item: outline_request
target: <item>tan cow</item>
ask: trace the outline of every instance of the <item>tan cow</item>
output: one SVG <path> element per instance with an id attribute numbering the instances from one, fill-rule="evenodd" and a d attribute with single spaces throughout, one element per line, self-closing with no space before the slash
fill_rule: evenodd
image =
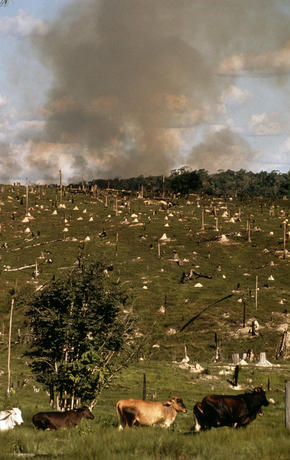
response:
<path id="1" fill-rule="evenodd" d="M 131 399 L 123 400 L 119 400 L 116 405 L 117 418 L 120 419 L 119 430 L 134 426 L 132 425 L 150 426 L 158 424 L 163 427 L 169 427 L 174 421 L 178 412 L 186 413 L 187 410 L 181 398 L 175 396 L 170 401 L 158 402 Z"/>

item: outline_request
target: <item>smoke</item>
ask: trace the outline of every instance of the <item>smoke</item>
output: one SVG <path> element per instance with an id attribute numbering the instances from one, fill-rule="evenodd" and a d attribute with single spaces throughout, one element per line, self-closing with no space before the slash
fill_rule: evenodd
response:
<path id="1" fill-rule="evenodd" d="M 32 168 L 40 168 L 41 162 L 45 160 L 47 171 L 57 170 L 60 165 L 54 164 L 55 156 L 50 157 L 43 146 L 53 144 L 63 147 L 64 156 L 70 164 L 69 168 L 71 175 L 88 173 L 92 176 L 120 176 L 143 175 L 167 173 L 180 162 L 180 144 L 177 140 L 180 135 L 172 132 L 184 126 L 193 128 L 200 123 L 209 122 L 219 116 L 218 105 L 223 89 L 234 81 L 234 76 L 224 79 L 217 76 L 219 64 L 234 54 L 249 52 L 266 52 L 267 47 L 281 44 L 289 34 L 288 21 L 273 3 L 263 0 L 251 1 L 227 0 L 132 0 L 78 0 L 65 9 L 46 34 L 34 40 L 34 46 L 42 63 L 53 75 L 53 84 L 42 112 L 46 122 L 43 132 L 32 139 L 34 146 L 28 160 Z M 237 157 L 234 146 L 240 145 L 245 165 L 250 162 L 252 154 L 241 137 L 226 131 L 211 136 L 191 152 L 192 163 L 198 167 L 221 167 L 217 158 L 228 164 L 234 164 Z M 226 154 L 215 156 L 214 145 L 222 152 L 224 142 Z M 38 142 L 43 147 L 37 148 Z"/>
<path id="2" fill-rule="evenodd" d="M 18 174 L 19 174 L 21 170 L 21 166 L 19 165 L 19 161 L 15 158 L 11 152 L 11 147 L 8 143 L 4 142 L 0 142 L 0 164 L 1 178 L 1 182 L 6 183 L 10 183 L 11 178 L 16 178 Z"/>
<path id="3" fill-rule="evenodd" d="M 215 172 L 220 169 L 227 170 L 237 170 L 242 168 L 245 169 L 257 154 L 243 138 L 238 134 L 233 132 L 229 129 L 222 129 L 221 131 L 213 132 L 207 134 L 203 142 L 193 148 L 187 159 L 187 164 L 194 169 L 204 169 L 210 172 Z"/>

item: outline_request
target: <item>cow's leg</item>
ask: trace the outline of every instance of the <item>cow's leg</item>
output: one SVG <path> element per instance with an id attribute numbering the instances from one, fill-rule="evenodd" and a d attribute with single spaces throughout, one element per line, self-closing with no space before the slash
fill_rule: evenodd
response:
<path id="1" fill-rule="evenodd" d="M 235 424 L 237 425 L 236 428 L 241 428 L 239 427 L 246 428 L 246 426 L 254 419 L 250 419 L 252 418 L 248 416 L 246 417 L 245 417 L 237 423 Z"/>
<path id="2" fill-rule="evenodd" d="M 55 430 L 59 428 L 59 426 L 57 426 L 57 424 L 52 423 L 54 422 L 48 421 L 46 429 L 51 430 Z"/>
<path id="3" fill-rule="evenodd" d="M 43 417 L 39 419 L 35 419 L 33 422 L 37 429 L 48 430 L 50 429 L 50 424 L 48 420 L 45 416 L 41 416 Z"/>
<path id="4" fill-rule="evenodd" d="M 160 427 L 165 428 L 169 428 L 171 426 L 172 422 L 170 421 L 165 421 L 161 423 L 160 426 Z"/>
<path id="5" fill-rule="evenodd" d="M 195 425 L 194 426 L 195 432 L 204 431 L 208 428 L 205 423 L 206 419 L 205 420 L 205 415 L 202 407 L 202 403 L 200 402 L 198 402 L 194 407 L 193 411 L 194 415 L 194 421 Z"/>
<path id="6" fill-rule="evenodd" d="M 129 407 L 131 408 L 126 408 L 125 417 L 125 419 L 126 423 L 125 428 L 129 428 L 133 426 L 133 425 L 137 425 L 139 424 L 138 413 L 137 413 L 135 408 L 133 408 Z"/>
<path id="7" fill-rule="evenodd" d="M 119 431 L 123 430 L 126 425 L 125 420 L 125 418 L 124 418 L 121 410 L 118 404 L 117 403 L 116 408 L 117 422 L 119 423 L 118 428 Z"/>
<path id="8" fill-rule="evenodd" d="M 122 415 L 123 414 L 119 413 L 119 423 L 118 430 L 121 431 L 126 427 L 126 421 Z"/>
<path id="9" fill-rule="evenodd" d="M 119 431 L 123 430 L 124 428 L 126 429 L 131 427 L 135 424 L 137 424 L 137 420 L 134 413 L 131 412 L 126 410 L 124 413 L 118 413 L 120 414 L 120 418 Z"/>
<path id="10" fill-rule="evenodd" d="M 201 429 L 202 428 L 200 424 L 196 415 L 194 413 L 194 428 L 195 432 L 199 432 Z"/>

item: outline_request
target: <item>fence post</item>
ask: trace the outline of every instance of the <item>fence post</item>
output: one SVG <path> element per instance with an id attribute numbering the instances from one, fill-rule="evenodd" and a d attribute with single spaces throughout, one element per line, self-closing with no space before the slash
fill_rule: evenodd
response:
<path id="1" fill-rule="evenodd" d="M 14 303 L 14 298 L 11 299 L 10 318 L 9 328 L 8 345 L 8 357 L 7 368 L 8 374 L 7 387 L 7 396 L 9 399 L 10 395 L 11 377 L 11 370 L 10 366 L 11 358 L 11 342 L 12 326 L 12 322 Z"/>
<path id="2" fill-rule="evenodd" d="M 246 326 L 246 303 L 244 299 L 243 301 L 243 328 L 247 327 Z"/>
<path id="3" fill-rule="evenodd" d="M 289 381 L 285 381 L 285 424 L 286 428 L 290 430 L 290 381 L 288 380 Z"/>
<path id="4" fill-rule="evenodd" d="M 143 377 L 143 393 L 142 398 L 145 402 L 146 398 L 146 375 L 144 372 Z"/>
<path id="5" fill-rule="evenodd" d="M 238 384 L 239 370 L 240 370 L 239 365 L 236 365 L 234 373 L 234 385 L 235 387 L 239 385 Z"/>

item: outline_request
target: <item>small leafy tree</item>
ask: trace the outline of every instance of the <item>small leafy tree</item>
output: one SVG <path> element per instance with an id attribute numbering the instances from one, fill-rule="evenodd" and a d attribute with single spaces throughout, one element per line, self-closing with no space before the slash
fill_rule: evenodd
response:
<path id="1" fill-rule="evenodd" d="M 119 285 L 111 281 L 104 273 L 105 266 L 100 263 L 95 263 L 73 270 L 65 279 L 52 281 L 40 291 L 33 296 L 29 303 L 29 308 L 26 314 L 29 321 L 31 336 L 31 350 L 27 353 L 31 359 L 30 365 L 37 381 L 50 391 L 50 404 L 52 408 L 55 401 L 58 409 L 62 407 L 74 407 L 82 402 L 89 403 L 91 409 L 96 404 L 98 396 L 120 370 L 129 363 L 136 353 L 136 345 L 133 339 L 133 320 L 121 312 L 120 305 L 126 301 L 127 297 L 120 289 Z"/>

